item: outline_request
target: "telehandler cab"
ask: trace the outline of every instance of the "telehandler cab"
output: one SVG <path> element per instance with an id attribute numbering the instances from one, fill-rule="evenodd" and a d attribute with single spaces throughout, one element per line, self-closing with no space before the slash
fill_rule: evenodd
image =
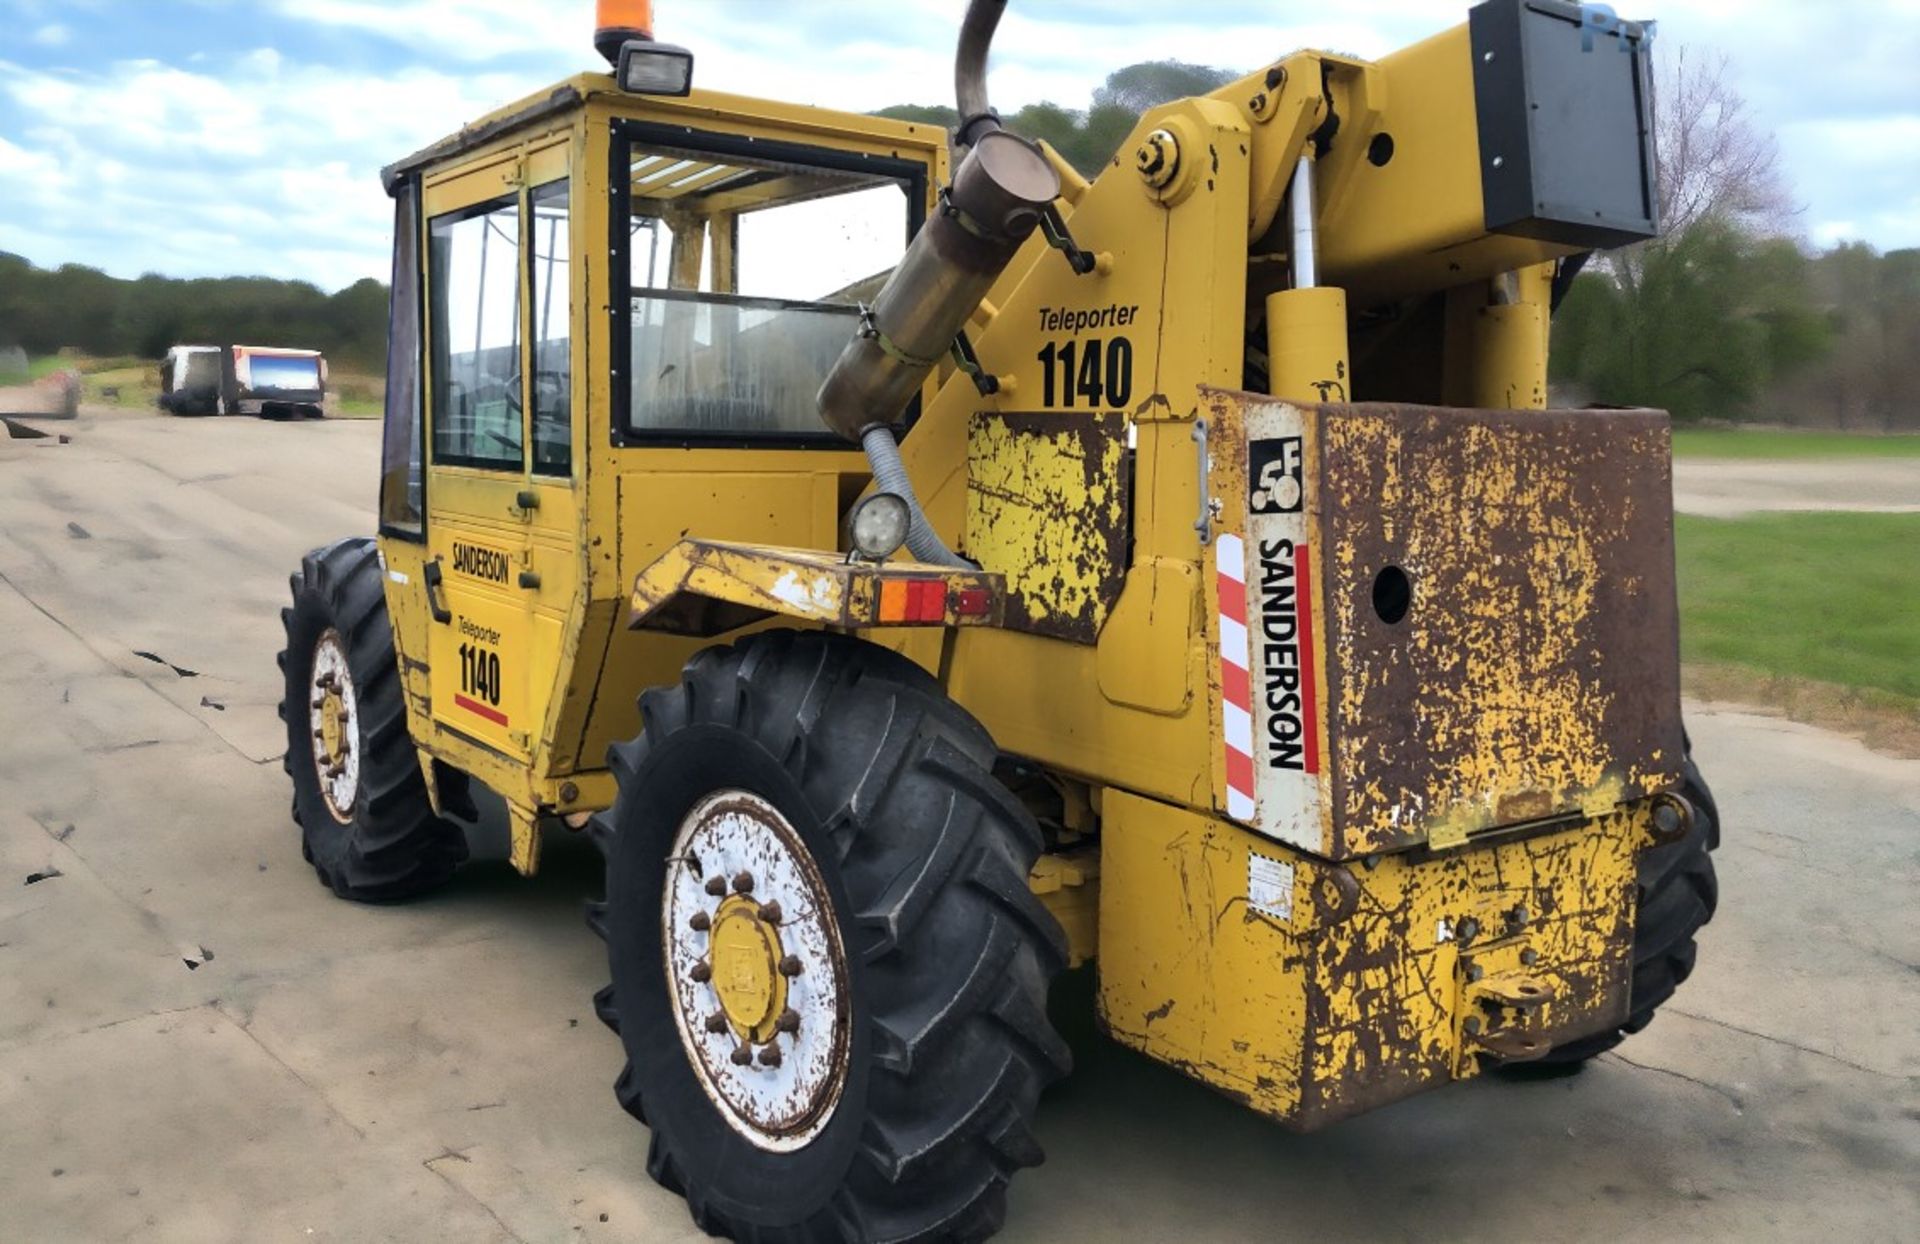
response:
<path id="1" fill-rule="evenodd" d="M 606 899 L 589 913 L 612 968 L 597 1009 L 626 1047 L 617 1099 L 652 1131 L 647 1166 L 711 1232 L 758 1240 L 981 1238 L 1000 1226 L 1011 1173 L 1040 1161 L 1035 1102 L 1071 1059 L 1047 1018 L 1048 985 L 1064 967 L 1092 962 L 1104 1031 L 1290 1127 L 1308 1130 L 1505 1062 L 1585 1060 L 1642 1027 L 1687 975 L 1714 902 L 1714 805 L 1690 760 L 1680 717 L 1667 417 L 1651 410 L 1547 410 L 1549 314 L 1586 253 L 1656 233 L 1645 33 L 1550 0 L 1486 0 L 1457 27 L 1374 62 L 1312 51 L 1286 56 L 1213 93 L 1152 108 L 1095 180 L 1001 126 L 985 95 L 986 50 L 1005 0 L 972 0 L 960 34 L 956 131 L 691 89 L 692 54 L 654 41 L 642 0 L 603 0 L 599 46 L 615 65 L 500 110 L 385 171 L 396 207 L 390 361 L 377 539 L 344 539 L 305 558 L 285 617 L 287 763 L 308 859 L 341 897 L 397 901 L 446 883 L 463 859 L 476 782 L 506 801 L 516 868 L 537 869 L 542 830 L 586 829 L 606 854 Z"/>

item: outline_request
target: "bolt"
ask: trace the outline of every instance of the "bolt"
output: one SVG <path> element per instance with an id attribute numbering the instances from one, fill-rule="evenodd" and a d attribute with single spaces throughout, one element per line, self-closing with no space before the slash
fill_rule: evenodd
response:
<path id="1" fill-rule="evenodd" d="M 707 932 L 711 926 L 711 919 L 706 911 L 696 911 L 690 918 L 689 923 L 691 928 L 697 932 Z"/>
<path id="2" fill-rule="evenodd" d="M 1469 917 L 1458 922 L 1455 928 L 1458 939 L 1463 942 L 1471 941 L 1481 930 L 1475 918 Z"/>
<path id="3" fill-rule="evenodd" d="M 1539 956 L 1537 951 L 1529 948 L 1522 951 L 1520 955 L 1520 960 L 1524 965 L 1531 966 L 1537 963 Z"/>
<path id="4" fill-rule="evenodd" d="M 1482 979 L 1484 975 L 1484 970 L 1481 965 L 1475 963 L 1467 966 L 1466 971 L 1466 977 L 1469 982 L 1476 982 Z"/>
<path id="5" fill-rule="evenodd" d="M 743 870 L 733 878 L 732 885 L 735 892 L 742 894 L 750 893 L 754 887 L 754 880 L 751 874 Z"/>
<path id="6" fill-rule="evenodd" d="M 712 974 L 712 969 L 709 963 L 703 960 L 695 963 L 690 971 L 690 976 L 695 983 L 705 984 L 711 980 Z"/>
<path id="7" fill-rule="evenodd" d="M 1265 79 L 1265 85 L 1267 90 L 1271 91 L 1283 86 L 1287 79 L 1287 72 L 1283 66 L 1274 66 L 1268 70 Z"/>
<path id="8" fill-rule="evenodd" d="M 790 977 L 796 977 L 803 973 L 803 965 L 797 956 L 789 954 L 780 961 L 779 968 L 781 974 Z"/>
<path id="9" fill-rule="evenodd" d="M 1268 101 L 1268 96 L 1263 92 L 1254 95 L 1249 102 L 1249 109 L 1256 114 L 1264 110 Z"/>
<path id="10" fill-rule="evenodd" d="M 724 1014 L 716 1013 L 708 1018 L 705 1023 L 706 1032 L 717 1035 L 726 1032 L 730 1025 Z"/>
<path id="11" fill-rule="evenodd" d="M 1529 912 L 1525 905 L 1517 905 L 1509 914 L 1510 922 L 1515 925 L 1525 925 L 1529 918 Z"/>
<path id="12" fill-rule="evenodd" d="M 782 1061 L 782 1055 L 777 1045 L 769 1044 L 760 1050 L 759 1061 L 762 1066 L 769 1068 L 778 1068 Z"/>
<path id="13" fill-rule="evenodd" d="M 776 1021 L 776 1031 L 790 1035 L 796 1033 L 800 1025 L 800 1018 L 797 1012 L 790 1008 L 783 1010 L 781 1014 Z"/>
<path id="14" fill-rule="evenodd" d="M 562 783 L 558 792 L 562 802 L 570 804 L 579 798 L 579 789 L 576 783 L 569 781 Z"/>
<path id="15" fill-rule="evenodd" d="M 1677 835 L 1681 827 L 1680 810 L 1671 803 L 1663 802 L 1656 805 L 1653 812 L 1653 820 L 1654 826 L 1659 835 L 1664 838 Z"/>
<path id="16" fill-rule="evenodd" d="M 777 901 L 769 901 L 760 905 L 759 912 L 760 919 L 769 924 L 776 925 L 780 924 L 783 918 L 783 909 Z"/>
<path id="17" fill-rule="evenodd" d="M 742 1043 L 733 1050 L 730 1056 L 732 1063 L 739 1066 L 748 1066 L 752 1060 L 752 1053 L 750 1047 L 746 1044 Z"/>
<path id="18" fill-rule="evenodd" d="M 725 896 L 727 889 L 725 878 L 716 875 L 706 881 L 705 890 L 708 895 L 716 897 Z"/>
<path id="19" fill-rule="evenodd" d="M 1481 1029 L 1481 1020 L 1476 1016 L 1469 1016 L 1463 1022 L 1463 1030 L 1469 1035 L 1477 1035 Z"/>

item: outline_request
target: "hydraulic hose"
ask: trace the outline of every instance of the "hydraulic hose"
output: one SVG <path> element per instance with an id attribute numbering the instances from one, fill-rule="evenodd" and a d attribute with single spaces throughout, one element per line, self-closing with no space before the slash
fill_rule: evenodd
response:
<path id="1" fill-rule="evenodd" d="M 898 446 L 890 429 L 884 426 L 873 426 L 863 434 L 861 443 L 871 467 L 876 490 L 895 493 L 906 502 L 910 518 L 906 546 L 916 560 L 930 564 L 971 568 L 972 564 L 951 551 L 926 519 L 901 458 Z"/>

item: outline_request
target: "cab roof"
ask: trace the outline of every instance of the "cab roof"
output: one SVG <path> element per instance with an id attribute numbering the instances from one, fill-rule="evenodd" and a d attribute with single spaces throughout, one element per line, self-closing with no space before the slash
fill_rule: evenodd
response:
<path id="1" fill-rule="evenodd" d="M 499 138 L 581 108 L 592 98 L 607 97 L 636 105 L 706 112 L 733 110 L 743 103 L 760 104 L 767 102 L 724 93 L 695 90 L 685 97 L 645 96 L 621 91 L 609 73 L 581 73 L 484 115 L 447 136 L 382 169 L 382 182 L 389 195 L 395 194 L 404 179 L 432 165 L 465 154 Z M 805 111 L 819 116 L 843 118 L 868 133 L 893 137 L 904 143 L 925 144 L 928 125 L 810 106 Z"/>

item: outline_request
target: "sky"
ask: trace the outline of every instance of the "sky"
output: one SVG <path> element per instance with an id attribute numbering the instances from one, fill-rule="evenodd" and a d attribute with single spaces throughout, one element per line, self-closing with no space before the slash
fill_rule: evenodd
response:
<path id="1" fill-rule="evenodd" d="M 301 279 L 332 291 L 367 276 L 385 280 L 391 215 L 377 169 L 489 110 L 601 63 L 591 46 L 593 0 L 0 0 L 0 247 L 47 267 L 79 262 L 119 276 L 256 274 Z M 1761 126 L 1776 136 L 1809 244 L 1862 239 L 1882 249 L 1920 246 L 1920 0 L 1653 0 L 1617 5 L 1625 16 L 1658 19 L 1657 47 L 1724 52 Z M 1376 57 L 1465 19 L 1466 0 L 1348 0 L 1337 6 L 1276 0 L 1013 0 L 995 44 L 991 97 L 1003 112 L 1040 99 L 1082 108 L 1110 71 L 1141 60 L 1171 58 L 1250 71 L 1302 46 Z M 862 111 L 897 103 L 951 103 L 951 53 L 963 0 L 655 0 L 657 36 L 694 49 L 697 86 Z"/>

